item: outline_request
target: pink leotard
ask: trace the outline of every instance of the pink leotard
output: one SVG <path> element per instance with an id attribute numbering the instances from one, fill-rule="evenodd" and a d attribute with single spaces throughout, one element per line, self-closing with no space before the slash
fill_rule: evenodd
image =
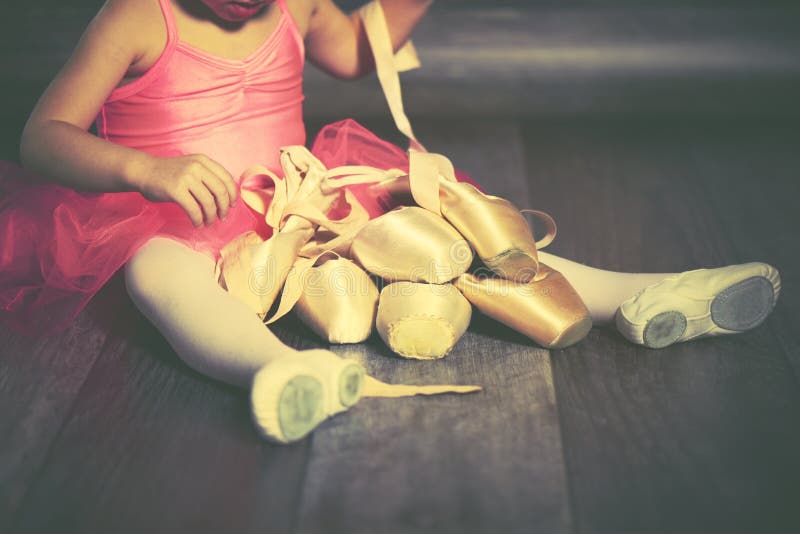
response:
<path id="1" fill-rule="evenodd" d="M 303 39 L 283 0 L 276 2 L 281 11 L 278 26 L 259 48 L 243 60 L 228 59 L 211 54 L 185 42 L 178 37 L 170 0 L 159 0 L 165 18 L 168 38 L 160 58 L 142 77 L 113 91 L 102 108 L 97 120 L 98 135 L 106 139 L 159 156 L 171 156 L 183 154 L 205 154 L 220 162 L 235 178 L 257 161 L 274 171 L 280 171 L 278 147 L 292 144 L 304 145 L 306 136 L 302 117 L 304 49 Z"/>

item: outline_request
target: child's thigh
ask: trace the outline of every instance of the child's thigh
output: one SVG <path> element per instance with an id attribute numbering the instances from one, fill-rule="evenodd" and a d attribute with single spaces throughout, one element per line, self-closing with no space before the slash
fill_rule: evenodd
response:
<path id="1" fill-rule="evenodd" d="M 191 290 L 210 283 L 217 283 L 214 279 L 215 262 L 208 256 L 191 248 L 176 240 L 161 236 L 157 236 L 150 239 L 136 251 L 124 266 L 125 283 L 129 294 L 147 297 L 157 297 Z"/>

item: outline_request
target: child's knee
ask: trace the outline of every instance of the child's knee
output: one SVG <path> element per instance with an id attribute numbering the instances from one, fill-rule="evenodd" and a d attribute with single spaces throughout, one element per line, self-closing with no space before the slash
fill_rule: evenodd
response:
<path id="1" fill-rule="evenodd" d="M 179 242 L 163 237 L 155 237 L 146 242 L 128 261 L 124 267 L 124 275 L 126 290 L 135 301 L 155 301 L 169 299 L 173 295 L 188 291 L 212 280 L 214 264 L 209 258 Z"/>
<path id="2" fill-rule="evenodd" d="M 153 238 L 146 243 L 133 254 L 124 267 L 124 274 L 125 286 L 128 293 L 136 302 L 144 300 L 151 300 L 159 295 L 163 295 L 169 284 L 170 268 L 174 269 L 176 265 L 169 252 L 169 244 L 164 242 L 165 238 Z"/>

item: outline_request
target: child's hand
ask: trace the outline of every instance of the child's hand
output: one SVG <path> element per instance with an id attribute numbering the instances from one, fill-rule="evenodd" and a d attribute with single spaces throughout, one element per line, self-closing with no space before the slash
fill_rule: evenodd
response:
<path id="1" fill-rule="evenodd" d="M 147 199 L 156 202 L 176 202 L 185 210 L 195 227 L 199 227 L 205 220 L 205 225 L 212 225 L 216 216 L 224 218 L 227 214 L 231 204 L 237 200 L 237 185 L 231 175 L 221 165 L 204 155 L 188 155 L 168 158 L 149 157 L 137 173 L 139 177 L 135 182 L 136 189 Z"/>

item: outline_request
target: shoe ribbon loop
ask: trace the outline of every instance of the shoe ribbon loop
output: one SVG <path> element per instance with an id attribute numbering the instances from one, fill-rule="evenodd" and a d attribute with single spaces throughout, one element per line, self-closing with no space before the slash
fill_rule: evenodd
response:
<path id="1" fill-rule="evenodd" d="M 547 232 L 543 238 L 535 242 L 537 249 L 542 249 L 552 243 L 556 236 L 557 232 L 557 227 L 553 218 L 548 214 L 539 210 L 523 209 L 522 208 L 521 213 L 529 213 L 535 216 L 540 220 L 546 224 Z"/>

